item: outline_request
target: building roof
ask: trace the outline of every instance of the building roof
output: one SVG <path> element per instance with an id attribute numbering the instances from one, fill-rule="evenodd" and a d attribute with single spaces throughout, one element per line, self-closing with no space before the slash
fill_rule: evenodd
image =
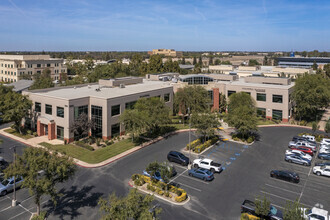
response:
<path id="1" fill-rule="evenodd" d="M 183 64 L 179 64 L 179 67 L 182 69 L 193 69 L 194 67 L 194 65 Z"/>
<path id="2" fill-rule="evenodd" d="M 288 89 L 294 86 L 295 83 L 293 82 L 290 83 L 292 84 L 286 85 L 273 84 L 259 83 L 255 83 L 245 82 L 245 78 L 243 77 L 242 77 L 235 81 L 221 81 L 222 84 L 233 85 L 244 86 L 258 88 L 262 88 L 262 87 L 266 88 L 283 89 Z M 272 78 L 273 77 L 266 77 L 268 78 Z M 278 78 L 276 77 L 275 77 L 274 78 Z"/>
<path id="3" fill-rule="evenodd" d="M 166 88 L 172 88 L 173 86 L 168 83 L 163 82 L 159 81 L 153 81 L 143 80 L 143 83 L 127 85 L 123 88 L 117 87 L 103 87 L 98 85 L 98 84 L 78 86 L 74 86 L 55 88 L 44 90 L 29 91 L 28 93 L 32 93 L 37 94 L 48 97 L 58 98 L 62 99 L 69 100 L 87 97 L 92 97 L 96 98 L 105 99 L 115 98 L 151 91 Z M 98 91 L 99 87 L 101 89 Z"/>
<path id="4" fill-rule="evenodd" d="M 34 81 L 32 80 L 17 80 L 19 81 L 9 84 L 4 84 L 7 86 L 14 86 L 13 91 L 18 92 L 20 92 L 27 89 L 32 85 Z"/>
<path id="5" fill-rule="evenodd" d="M 186 79 L 194 77 L 201 77 L 210 78 L 214 79 L 212 77 L 202 74 L 188 74 L 186 75 L 179 75 L 179 78 L 183 80 Z"/>

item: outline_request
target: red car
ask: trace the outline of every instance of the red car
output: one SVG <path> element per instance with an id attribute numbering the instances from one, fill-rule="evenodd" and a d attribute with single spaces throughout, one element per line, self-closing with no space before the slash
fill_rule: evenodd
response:
<path id="1" fill-rule="evenodd" d="M 303 146 L 300 146 L 291 148 L 293 150 L 298 150 L 310 155 L 313 156 L 313 150 L 312 152 L 311 148 Z"/>

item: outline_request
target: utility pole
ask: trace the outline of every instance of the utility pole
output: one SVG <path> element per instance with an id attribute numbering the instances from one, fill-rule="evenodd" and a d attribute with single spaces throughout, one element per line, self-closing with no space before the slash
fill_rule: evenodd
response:
<path id="1" fill-rule="evenodd" d="M 13 190 L 14 194 L 13 192 L 12 206 L 15 207 L 17 205 L 16 194 L 16 177 L 14 174 L 14 185 Z M 15 165 L 16 157 L 16 145 L 14 145 L 14 146 L 9 149 L 12 149 L 13 148 L 14 153 L 13 156 L 13 162 Z"/>
<path id="2" fill-rule="evenodd" d="M 190 112 L 190 108 L 188 108 L 189 123 L 189 162 L 188 167 L 190 170 L 191 166 L 191 127 Z"/>

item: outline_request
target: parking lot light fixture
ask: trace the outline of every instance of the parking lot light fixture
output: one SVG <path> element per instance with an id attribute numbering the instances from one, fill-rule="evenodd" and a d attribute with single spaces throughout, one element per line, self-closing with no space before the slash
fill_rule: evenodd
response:
<path id="1" fill-rule="evenodd" d="M 16 177 L 14 174 L 14 185 L 13 190 L 14 194 L 13 192 L 12 206 L 15 207 L 17 205 L 16 194 Z M 15 144 L 14 146 L 9 149 L 13 149 L 14 152 L 13 157 L 13 162 L 15 165 L 16 157 L 16 147 L 17 147 Z"/>

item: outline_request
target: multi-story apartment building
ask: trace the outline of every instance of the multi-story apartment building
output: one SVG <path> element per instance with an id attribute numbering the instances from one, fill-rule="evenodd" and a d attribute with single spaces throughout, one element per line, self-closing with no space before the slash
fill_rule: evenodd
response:
<path id="1" fill-rule="evenodd" d="M 33 104 L 33 110 L 38 113 L 37 122 L 37 132 L 39 136 L 48 135 L 49 140 L 56 139 L 61 139 L 71 143 L 75 138 L 74 134 L 69 130 L 77 117 L 82 113 L 86 113 L 90 119 L 92 119 L 96 122 L 95 129 L 91 129 L 91 135 L 105 139 L 110 139 L 114 136 L 123 134 L 124 130 L 123 125 L 119 122 L 119 118 L 125 109 L 131 109 L 137 100 L 144 97 L 159 97 L 163 99 L 168 107 L 172 108 L 173 104 L 173 86 L 167 83 L 156 81 L 149 81 L 136 77 L 125 77 L 116 79 L 104 80 L 100 80 L 98 84 L 61 87 L 40 90 L 24 91 L 23 94 L 28 95 Z"/>
<path id="2" fill-rule="evenodd" d="M 173 49 L 153 49 L 153 50 L 148 52 L 148 54 L 153 55 L 157 54 L 162 55 L 174 57 L 180 57 L 184 54 L 182 52 L 176 51 Z"/>
<path id="3" fill-rule="evenodd" d="M 60 73 L 66 73 L 67 69 L 63 63 L 63 59 L 53 59 L 48 55 L 0 55 L 0 81 L 5 82 L 15 82 L 19 80 L 19 76 L 26 74 L 32 76 L 37 73 L 41 73 L 44 69 L 48 68 L 51 72 L 51 77 L 55 80 L 60 80 Z"/>

